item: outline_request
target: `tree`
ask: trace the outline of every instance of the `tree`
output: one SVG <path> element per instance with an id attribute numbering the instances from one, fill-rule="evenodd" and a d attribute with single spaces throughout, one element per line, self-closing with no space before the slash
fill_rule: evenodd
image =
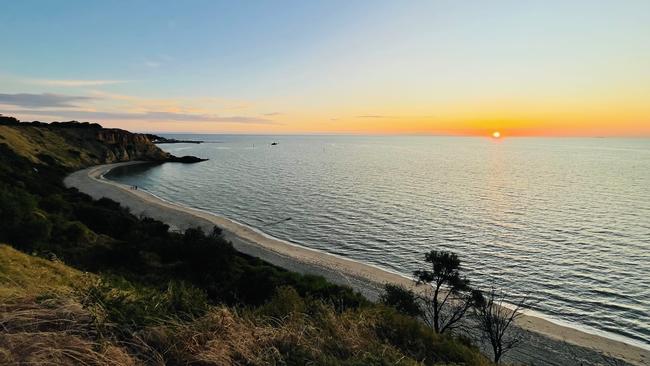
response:
<path id="1" fill-rule="evenodd" d="M 521 316 L 525 304 L 527 300 L 525 297 L 520 300 L 513 305 L 506 305 L 505 298 L 502 292 L 493 289 L 486 295 L 479 291 L 474 291 L 474 307 L 478 325 L 483 337 L 489 342 L 492 348 L 494 357 L 494 362 L 498 365 L 502 356 L 507 352 L 516 347 L 521 340 L 521 333 L 516 332 L 512 326 L 516 319 Z"/>
<path id="2" fill-rule="evenodd" d="M 390 284 L 385 284 L 383 292 L 380 297 L 380 301 L 381 303 L 394 308 L 404 314 L 414 316 L 422 316 L 422 311 L 418 300 L 418 296 L 411 290 L 404 287 L 405 286 Z"/>
<path id="3" fill-rule="evenodd" d="M 457 255 L 451 252 L 433 250 L 425 254 L 425 260 L 430 268 L 415 271 L 414 275 L 417 285 L 427 284 L 427 287 L 421 297 L 422 303 L 423 317 L 426 323 L 437 333 L 443 333 L 455 329 L 460 325 L 460 321 L 470 308 L 473 302 L 468 279 L 460 275 L 460 260 Z"/>

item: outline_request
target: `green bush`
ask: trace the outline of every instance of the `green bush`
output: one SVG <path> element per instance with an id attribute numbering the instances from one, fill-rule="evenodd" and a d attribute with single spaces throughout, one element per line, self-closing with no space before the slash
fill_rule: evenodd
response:
<path id="1" fill-rule="evenodd" d="M 38 210 L 35 198 L 21 188 L 15 188 L 4 185 L 0 185 L 0 241 L 12 243 L 17 247 L 25 251 L 31 251 L 38 247 L 38 244 L 49 240 L 52 229 L 52 225 L 48 220 L 46 215 Z"/>
<path id="2" fill-rule="evenodd" d="M 380 296 L 380 301 L 381 303 L 394 308 L 400 312 L 407 315 L 416 316 L 416 317 L 422 315 L 422 310 L 418 301 L 416 294 L 411 290 L 399 285 L 385 284 L 384 291 Z"/>
<path id="3" fill-rule="evenodd" d="M 304 300 L 293 287 L 283 286 L 278 288 L 272 298 L 258 309 L 258 313 L 261 315 L 276 318 L 285 318 L 285 317 L 303 313 L 306 311 L 306 304 Z"/>
<path id="4" fill-rule="evenodd" d="M 27 219 L 36 209 L 36 201 L 33 196 L 22 189 L 18 188 L 14 188 L 0 183 L 0 229 L 0 239 L 5 240 L 11 240 L 12 235 L 14 235 L 16 231 L 21 229 L 20 226 L 21 222 Z"/>
<path id="5" fill-rule="evenodd" d="M 40 213 L 36 212 L 23 220 L 20 224 L 20 228 L 14 232 L 13 240 L 24 248 L 37 248 L 39 244 L 49 240 L 52 229 L 52 225 L 48 220 L 46 216 Z"/>
<path id="6" fill-rule="evenodd" d="M 82 223 L 77 221 L 73 221 L 66 224 L 63 234 L 65 239 L 69 242 L 73 244 L 77 244 L 84 243 L 89 241 L 91 235 L 87 227 Z"/>
<path id="7" fill-rule="evenodd" d="M 466 345 L 450 336 L 437 334 L 418 320 L 410 316 L 402 314 L 391 308 L 385 308 L 381 313 L 380 320 L 377 326 L 377 335 L 387 341 L 408 356 L 429 365 L 440 363 L 456 363 L 466 365 L 487 365 L 491 363 L 475 349 Z"/>
<path id="8" fill-rule="evenodd" d="M 72 206 L 65 200 L 61 194 L 52 194 L 44 197 L 40 199 L 39 205 L 42 209 L 50 213 L 66 214 L 70 212 Z"/>

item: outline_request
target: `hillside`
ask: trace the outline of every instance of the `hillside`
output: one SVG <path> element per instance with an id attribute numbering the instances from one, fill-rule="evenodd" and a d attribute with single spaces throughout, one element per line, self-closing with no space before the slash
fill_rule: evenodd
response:
<path id="1" fill-rule="evenodd" d="M 370 302 L 348 287 L 331 284 L 321 277 L 295 274 L 237 252 L 216 227 L 208 234 L 199 229 L 189 229 L 182 233 L 173 232 L 162 222 L 135 216 L 117 203 L 107 199 L 94 200 L 78 191 L 63 187 L 62 179 L 70 170 L 98 162 L 134 159 L 159 161 L 161 151 L 139 135 L 87 125 L 62 126 L 37 124 L 0 126 L 0 244 L 0 273 L 0 364 L 121 365 L 275 365 L 434 365 L 444 364 L 489 365 L 489 361 L 465 340 L 437 334 L 416 319 L 391 307 Z"/>
<path id="2" fill-rule="evenodd" d="M 115 311 L 133 310 L 133 303 L 137 302 L 148 305 L 165 306 L 184 289 L 169 287 L 161 295 L 146 289 L 120 287 L 104 283 L 95 276 L 81 273 L 60 263 L 33 257 L 19 252 L 5 245 L 0 245 L 0 300 L 0 322 L 2 329 L 0 340 L 0 364 L 84 364 L 95 365 L 176 364 L 194 363 L 206 365 L 253 364 L 300 364 L 307 359 L 318 359 L 320 364 L 386 364 L 390 360 L 406 365 L 420 364 L 405 356 L 397 347 L 381 342 L 377 336 L 392 320 L 404 328 L 391 330 L 405 333 L 392 335 L 405 336 L 415 340 L 423 335 L 406 333 L 418 330 L 417 325 L 391 311 L 369 308 L 339 313 L 324 303 L 301 298 L 292 288 L 282 288 L 262 307 L 241 312 L 225 306 L 206 306 L 203 315 L 189 321 L 165 320 L 140 329 L 138 338 L 128 344 L 106 335 L 119 330 L 120 324 L 112 323 Z M 479 355 L 466 357 L 473 352 L 451 340 L 439 339 L 430 334 L 424 339 L 442 348 L 440 352 L 473 365 L 488 365 Z M 303 313 L 309 305 L 318 316 Z M 358 359 L 358 363 L 343 362 L 347 358 Z M 153 294 L 153 302 L 143 299 Z"/>
<path id="3" fill-rule="evenodd" d="M 71 290 L 72 286 L 83 277 L 83 273 L 67 266 L 60 262 L 27 255 L 20 252 L 5 244 L 0 244 L 0 298 L 5 300 L 11 298 L 30 296 L 35 296 L 46 293 L 51 293 L 68 294 Z"/>
<path id="4" fill-rule="evenodd" d="M 198 162 L 202 159 L 187 157 L 177 158 L 157 147 L 146 134 L 138 134 L 118 129 L 111 129 L 103 128 L 97 124 L 70 122 L 48 124 L 40 123 L 20 123 L 0 115 L 0 142 L 9 146 L 15 152 L 33 162 L 72 169 L 98 164 L 137 160 L 141 160 L 161 162 L 171 161 Z"/>

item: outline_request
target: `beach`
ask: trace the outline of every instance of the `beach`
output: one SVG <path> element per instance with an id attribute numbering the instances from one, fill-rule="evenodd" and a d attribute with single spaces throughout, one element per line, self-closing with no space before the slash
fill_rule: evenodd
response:
<path id="1" fill-rule="evenodd" d="M 283 268 L 300 273 L 320 275 L 335 283 L 350 286 L 372 300 L 376 299 L 383 284 L 390 283 L 413 286 L 413 281 L 401 275 L 376 267 L 308 248 L 269 236 L 258 230 L 211 213 L 166 201 L 151 194 L 104 178 L 106 173 L 115 167 L 142 162 L 129 162 L 96 166 L 72 173 L 65 180 L 66 187 L 74 187 L 96 199 L 107 197 L 129 208 L 133 214 L 151 217 L 166 223 L 174 230 L 184 230 L 191 227 L 200 227 L 209 232 L 214 225 L 222 228 L 224 236 L 238 251 L 256 257 Z M 531 364 L 557 365 L 576 364 L 606 364 L 601 355 L 608 355 L 634 365 L 650 365 L 650 350 L 553 322 L 537 316 L 523 315 L 516 324 L 525 331 L 524 342 L 508 356 L 505 360 Z"/>

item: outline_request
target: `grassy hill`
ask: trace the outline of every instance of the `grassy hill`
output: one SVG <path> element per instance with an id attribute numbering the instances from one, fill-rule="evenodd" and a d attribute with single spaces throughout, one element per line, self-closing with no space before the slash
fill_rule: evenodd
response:
<path id="1" fill-rule="evenodd" d="M 321 277 L 298 275 L 236 252 L 216 227 L 210 234 L 192 228 L 183 233 L 170 232 L 167 225 L 151 219 L 135 217 L 117 203 L 104 199 L 96 201 L 74 190 L 63 188 L 62 179 L 72 169 L 113 159 L 147 158 L 156 159 L 160 149 L 123 131 L 117 133 L 86 125 L 51 126 L 32 124 L 21 126 L 0 126 L 0 240 L 8 245 L 0 245 L 0 364 L 39 364 L 138 365 L 142 364 L 199 365 L 422 365 L 447 364 L 486 365 L 490 364 L 476 349 L 460 339 L 436 334 L 419 321 L 392 308 L 370 302 L 349 288 L 330 284 Z"/>
<path id="2" fill-rule="evenodd" d="M 82 279 L 83 273 L 56 261 L 48 260 L 34 256 L 30 256 L 20 252 L 5 244 L 0 244 L 0 299 L 5 300 L 21 297 L 35 297 L 46 293 L 66 295 L 70 294 L 73 285 Z"/>
<path id="3" fill-rule="evenodd" d="M 97 164 L 133 160 L 149 160 L 164 161 L 171 156 L 154 145 L 144 134 L 136 134 L 117 129 L 105 129 L 98 125 L 66 124 L 55 126 L 22 123 L 10 125 L 0 125 L 0 143 L 6 144 L 16 153 L 35 163 L 46 164 L 71 169 Z"/>

